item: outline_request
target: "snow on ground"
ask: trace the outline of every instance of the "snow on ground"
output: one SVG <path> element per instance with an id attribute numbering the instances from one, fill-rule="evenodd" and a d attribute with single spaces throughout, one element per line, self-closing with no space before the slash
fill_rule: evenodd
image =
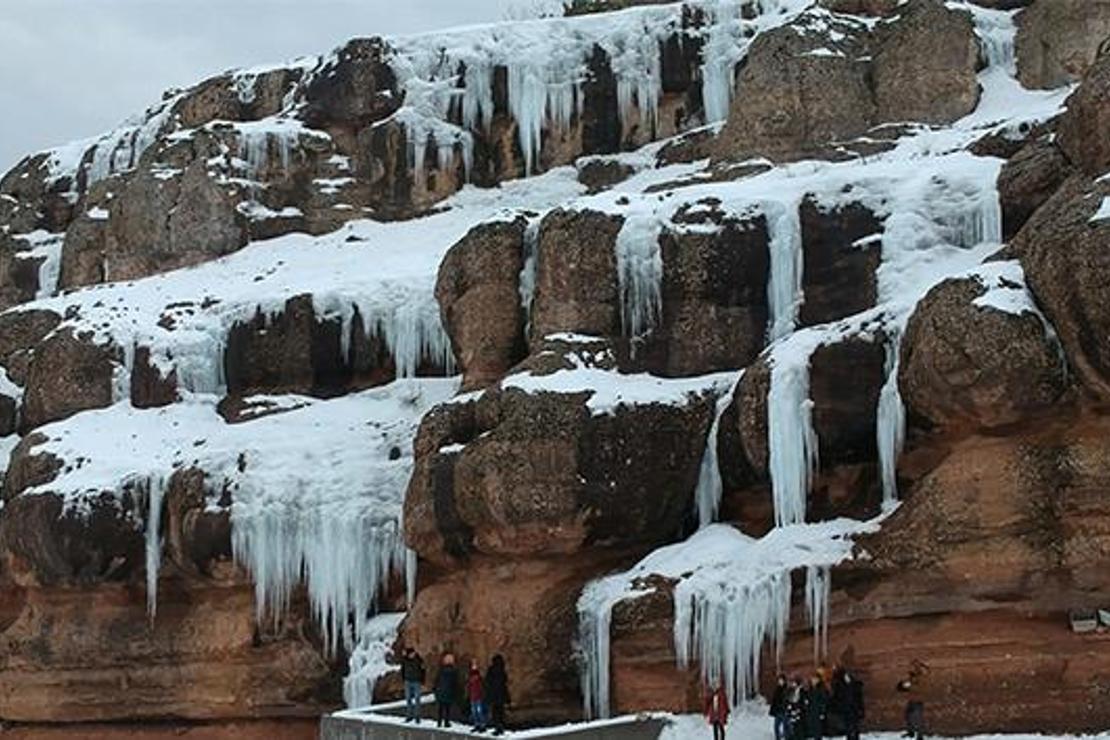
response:
<path id="1" fill-rule="evenodd" d="M 356 618 L 356 634 L 348 632 L 348 615 L 364 616 L 388 576 L 412 567 L 399 532 L 403 498 L 412 469 L 412 442 L 422 414 L 457 391 L 458 379 L 410 379 L 328 401 L 304 397 L 276 397 L 274 405 L 295 408 L 238 424 L 228 424 L 216 413 L 216 396 L 193 396 L 167 407 L 139 410 L 126 403 L 82 413 L 37 430 L 48 439 L 34 448 L 35 453 L 52 453 L 67 463 L 55 480 L 29 490 L 22 495 L 50 492 L 62 494 L 70 511 L 81 511 L 90 497 L 104 490 L 145 494 L 148 604 L 155 615 L 161 544 L 158 526 L 165 487 L 173 471 L 192 467 L 206 472 L 210 509 L 217 509 L 225 485 L 230 492 L 234 558 L 254 577 L 258 617 L 280 616 L 303 573 L 312 606 L 331 650 L 360 636 L 361 619 Z"/>

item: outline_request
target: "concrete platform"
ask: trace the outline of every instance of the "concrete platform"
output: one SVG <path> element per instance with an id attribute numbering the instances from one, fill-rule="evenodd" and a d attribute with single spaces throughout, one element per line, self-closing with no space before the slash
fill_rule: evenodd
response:
<path id="1" fill-rule="evenodd" d="M 320 740 L 444 740 L 448 738 L 492 738 L 491 730 L 481 734 L 471 732 L 468 724 L 454 722 L 451 728 L 435 728 L 434 709 L 426 696 L 422 722 L 418 725 L 406 724 L 403 719 L 404 709 L 403 701 L 359 709 L 336 712 L 321 719 L 319 734 Z M 575 740 L 656 740 L 667 725 L 666 719 L 649 715 L 621 717 L 597 722 L 564 725 L 555 727 L 508 731 L 501 737 L 510 738 L 545 738 L 549 739 L 568 738 Z"/>

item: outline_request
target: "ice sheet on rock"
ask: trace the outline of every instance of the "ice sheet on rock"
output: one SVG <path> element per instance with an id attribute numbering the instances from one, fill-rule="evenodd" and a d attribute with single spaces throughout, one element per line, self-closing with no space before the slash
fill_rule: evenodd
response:
<path id="1" fill-rule="evenodd" d="M 145 501 L 150 611 L 155 609 L 161 541 L 158 518 L 169 477 L 177 469 L 195 468 L 205 472 L 210 507 L 215 507 L 225 486 L 231 495 L 232 544 L 235 560 L 252 575 L 259 619 L 280 617 L 295 586 L 303 581 L 329 650 L 360 638 L 363 623 L 389 574 L 400 574 L 408 562 L 400 531 L 401 504 L 412 466 L 412 442 L 420 419 L 432 406 L 451 397 L 458 385 L 457 379 L 399 380 L 390 385 L 327 401 L 301 397 L 275 399 L 275 407 L 294 406 L 291 410 L 229 425 L 216 412 L 217 397 L 194 396 L 165 408 L 137 410 L 125 403 L 80 414 L 39 429 L 48 439 L 34 449 L 83 463 L 65 468 L 54 481 L 26 491 L 23 495 L 51 492 L 64 496 L 67 511 L 84 512 L 89 498 L 103 491 L 134 491 Z"/>
<path id="2" fill-rule="evenodd" d="M 888 510 L 895 506 L 898 499 L 897 476 L 897 461 L 903 450 L 906 427 L 905 408 L 898 381 L 900 361 L 901 331 L 897 326 L 892 329 L 887 341 L 885 367 L 886 378 L 880 392 L 877 411 L 876 430 L 876 438 L 883 497 L 883 509 Z"/>
<path id="3" fill-rule="evenodd" d="M 348 673 L 343 682 L 343 692 L 345 704 L 349 708 L 367 707 L 373 703 L 374 690 L 377 683 L 382 677 L 397 670 L 399 665 L 393 660 L 392 649 L 397 637 L 400 626 L 405 616 L 403 613 L 384 613 L 376 615 L 367 621 L 363 628 L 361 637 L 350 653 L 348 664 Z"/>
<path id="4" fill-rule="evenodd" d="M 674 643 L 680 668 L 696 662 L 707 683 L 722 681 L 734 705 L 750 696 L 756 690 L 764 648 L 778 656 L 783 646 L 790 618 L 791 572 L 803 568 L 825 569 L 846 559 L 851 554 L 852 536 L 875 529 L 878 524 L 843 519 L 830 522 L 777 528 L 760 540 L 750 538 L 729 525 L 715 524 L 701 529 L 684 542 L 656 550 L 629 570 L 594 581 L 585 588 L 578 601 L 580 654 L 583 695 L 587 717 L 604 717 L 610 715 L 609 633 L 612 610 L 619 603 L 653 592 L 648 576 L 657 576 L 674 583 Z M 820 636 L 828 616 L 827 603 L 813 603 L 811 612 Z M 810 599 L 827 599 L 827 581 L 814 580 Z"/>
<path id="5" fill-rule="evenodd" d="M 342 349 L 349 352 L 350 330 L 357 317 L 369 336 L 384 339 L 400 377 L 410 377 L 425 363 L 450 369 L 454 360 L 433 292 L 438 266 L 447 250 L 475 225 L 487 220 L 511 218 L 524 206 L 543 211 L 583 191 L 569 166 L 526 181 L 514 181 L 492 189 L 467 188 L 446 202 L 444 211 L 419 219 L 386 223 L 357 220 L 330 234 L 318 236 L 296 233 L 252 244 L 235 253 L 201 265 L 123 283 L 101 285 L 11 308 L 10 313 L 44 308 L 69 317 L 64 325 L 92 334 L 95 341 L 122 348 L 149 347 L 153 363 L 166 375 L 176 369 L 179 387 L 193 392 L 218 393 L 224 389 L 223 350 L 231 326 L 249 321 L 259 312 L 270 317 L 281 313 L 290 298 L 311 294 L 318 319 L 341 322 Z M 130 365 L 120 376 L 121 388 L 128 385 Z"/>
<path id="6" fill-rule="evenodd" d="M 765 210 L 770 234 L 770 267 L 767 292 L 769 315 L 768 337 L 772 342 L 794 331 L 798 313 L 804 297 L 802 286 L 804 258 L 798 200 L 772 204 Z"/>
<path id="7" fill-rule="evenodd" d="M 793 335 L 773 349 L 768 358 L 771 368 L 771 378 L 767 401 L 768 462 L 776 527 L 805 522 L 809 488 L 819 460 L 819 444 L 812 422 L 813 403 L 809 396 L 809 361 L 814 349 L 832 338 L 819 331 L 807 330 Z"/>
<path id="8" fill-rule="evenodd" d="M 65 233 L 54 233 L 39 229 L 31 233 L 11 236 L 14 240 L 26 243 L 30 247 L 25 251 L 16 252 L 14 256 L 18 259 L 33 259 L 40 260 L 38 271 L 38 286 L 36 292 L 36 300 L 56 295 L 57 291 Z"/>

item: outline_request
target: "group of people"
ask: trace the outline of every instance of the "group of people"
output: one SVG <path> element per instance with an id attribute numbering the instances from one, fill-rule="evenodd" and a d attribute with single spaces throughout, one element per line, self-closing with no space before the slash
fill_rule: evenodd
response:
<path id="1" fill-rule="evenodd" d="M 447 652 L 442 655 L 436 676 L 432 684 L 437 711 L 437 727 L 450 727 L 455 706 L 462 707 L 464 714 L 468 714 L 472 731 L 481 733 L 492 727 L 494 736 L 504 733 L 506 707 L 510 704 L 508 678 L 503 657 L 497 654 L 493 656 L 483 677 L 477 659 L 472 659 L 465 679 L 460 673 L 454 654 Z M 413 647 L 407 647 L 401 661 L 401 670 L 405 693 L 406 723 L 419 723 L 421 719 L 421 700 L 426 678 L 426 671 L 423 660 Z"/>
<path id="2" fill-rule="evenodd" d="M 797 676 L 789 678 L 784 674 L 779 674 L 770 703 L 770 714 L 773 719 L 775 740 L 822 740 L 826 737 L 844 735 L 847 740 L 859 740 L 861 723 L 864 717 L 864 684 L 849 668 L 839 665 L 831 673 L 822 665 L 806 682 Z M 907 676 L 895 686 L 896 690 L 908 694 L 904 712 L 905 726 L 904 737 L 920 740 L 924 737 L 924 704 L 920 692 L 922 680 L 928 668 L 916 661 Z M 719 682 L 706 698 L 705 715 L 713 730 L 714 740 L 724 740 L 729 717 L 729 696 Z"/>

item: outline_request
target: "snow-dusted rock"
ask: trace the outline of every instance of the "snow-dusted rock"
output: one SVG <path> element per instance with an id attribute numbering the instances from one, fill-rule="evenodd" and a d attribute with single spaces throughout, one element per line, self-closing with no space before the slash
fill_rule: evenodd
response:
<path id="1" fill-rule="evenodd" d="M 1055 192 L 1074 169 L 1050 134 L 1031 139 L 1008 160 L 1000 172 L 998 184 L 1003 221 L 1003 235 L 1011 239 L 1039 207 Z"/>
<path id="2" fill-rule="evenodd" d="M 1023 276 L 1017 262 L 996 262 L 985 265 L 969 277 L 949 279 L 932 289 L 916 307 L 902 342 L 899 383 L 908 411 L 919 419 L 941 427 L 950 426 L 993 427 L 1023 421 L 1053 408 L 1066 388 L 1064 363 L 1054 333 L 1044 320 L 1025 287 Z"/>
<path id="3" fill-rule="evenodd" d="M 1099 176 L 1110 170 L 1110 138 L 1105 134 L 1110 128 L 1110 54 L 1104 54 L 1088 70 L 1080 86 L 1067 100 L 1067 109 L 1061 117 L 1058 126 L 1059 146 L 1071 162 L 1093 176 Z M 1102 3 L 1102 7 L 1110 9 L 1110 5 Z"/>

